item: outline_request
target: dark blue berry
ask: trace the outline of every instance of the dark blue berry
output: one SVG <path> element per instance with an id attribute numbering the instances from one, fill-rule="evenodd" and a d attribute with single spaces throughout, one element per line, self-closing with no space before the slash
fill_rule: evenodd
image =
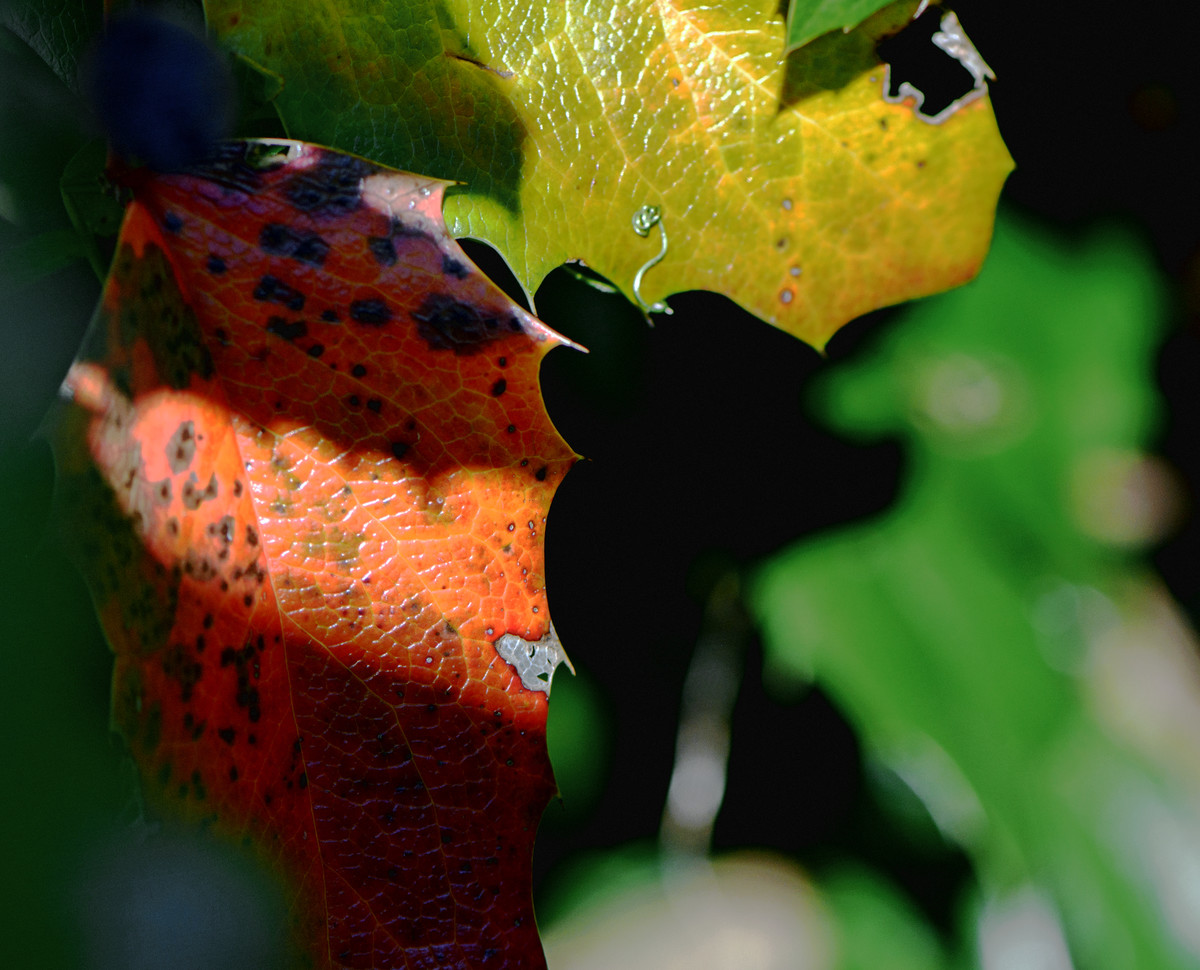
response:
<path id="1" fill-rule="evenodd" d="M 212 154 L 218 141 L 228 135 L 233 119 L 234 89 L 227 59 L 201 35 L 180 24 L 141 10 L 113 19 L 93 54 L 84 79 L 95 109 L 116 151 L 127 159 L 141 161 L 159 171 L 181 170 L 204 160 Z"/>

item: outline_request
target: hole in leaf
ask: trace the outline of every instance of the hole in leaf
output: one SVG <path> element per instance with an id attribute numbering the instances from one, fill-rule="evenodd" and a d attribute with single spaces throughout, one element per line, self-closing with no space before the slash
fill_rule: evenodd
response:
<path id="1" fill-rule="evenodd" d="M 941 8 L 931 5 L 918 17 L 898 33 L 881 41 L 877 47 L 878 57 L 889 65 L 887 84 L 884 94 L 886 100 L 897 102 L 912 96 L 917 102 L 915 112 L 926 121 L 941 121 L 943 112 L 949 111 L 955 104 L 983 86 L 983 78 L 977 78 L 961 59 L 935 43 L 934 35 L 946 32 L 947 15 Z"/>

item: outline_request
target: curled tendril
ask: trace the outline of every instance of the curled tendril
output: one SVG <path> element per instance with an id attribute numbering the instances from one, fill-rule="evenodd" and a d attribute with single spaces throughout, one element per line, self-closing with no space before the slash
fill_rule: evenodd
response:
<path id="1" fill-rule="evenodd" d="M 672 313 L 670 307 L 664 302 L 647 303 L 642 296 L 640 290 L 642 280 L 646 272 L 657 264 L 665 257 L 669 245 L 659 205 L 644 205 L 634 214 L 632 222 L 634 231 L 641 237 L 647 237 L 655 224 L 659 227 L 661 234 L 661 250 L 639 269 L 635 275 L 632 286 L 634 296 L 641 308 L 647 313 Z"/>

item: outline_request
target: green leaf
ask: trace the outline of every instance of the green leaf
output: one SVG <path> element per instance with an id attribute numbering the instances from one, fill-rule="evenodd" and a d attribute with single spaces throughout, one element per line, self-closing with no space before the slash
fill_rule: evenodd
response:
<path id="1" fill-rule="evenodd" d="M 888 0 L 791 0 L 787 20 L 787 50 L 791 51 L 832 30 L 852 28 L 874 13 L 887 5 Z"/>
<path id="2" fill-rule="evenodd" d="M 124 212 L 124 205 L 114 186 L 109 183 L 105 175 L 106 149 L 104 141 L 98 139 L 87 143 L 71 158 L 62 172 L 59 185 L 63 204 L 80 240 L 81 252 L 89 261 L 98 278 L 102 280 L 106 274 L 108 260 L 104 254 L 111 252 L 111 241 L 116 237 Z"/>
<path id="3" fill-rule="evenodd" d="M 899 892 L 870 870 L 855 868 L 842 868 L 826 874 L 819 887 L 822 900 L 831 909 L 837 938 L 837 970 L 877 970 L 883 966 L 891 970 L 940 970 L 948 965 L 935 935 L 920 915 Z"/>
<path id="4" fill-rule="evenodd" d="M 283 79 L 242 56 L 236 56 L 232 58 L 231 67 L 238 95 L 238 105 L 236 131 L 246 137 L 286 136 L 286 130 L 282 127 L 274 102 L 283 87 Z"/>
<path id="5" fill-rule="evenodd" d="M 669 5 L 643 0 L 527 4 L 516 0 L 322 0 L 301 6 L 280 0 L 206 0 L 209 24 L 229 48 L 283 79 L 275 104 L 290 135 L 349 150 L 394 166 L 466 183 L 445 202 L 451 233 L 487 240 L 504 256 L 527 292 L 567 259 L 580 259 L 633 298 L 635 278 L 663 248 L 658 227 L 639 236 L 632 221 L 644 205 L 658 206 L 668 243 L 663 261 L 645 271 L 640 294 L 648 304 L 690 288 L 723 292 L 758 316 L 819 346 L 842 323 L 868 310 L 961 283 L 977 271 L 990 237 L 995 199 L 1011 165 L 985 97 L 934 126 L 914 116 L 911 105 L 887 103 L 876 42 L 909 22 L 918 0 L 896 2 L 845 35 L 836 33 L 785 58 L 785 25 L 775 0 Z"/>
<path id="6" fill-rule="evenodd" d="M 547 743 L 558 789 L 561 812 L 578 818 L 592 808 L 603 789 L 610 747 L 611 726 L 607 722 L 598 690 L 587 675 L 577 673 L 570 677 L 559 677 L 554 684 L 554 702 L 548 706 Z"/>
<path id="7" fill-rule="evenodd" d="M 0 8 L 0 23 L 31 47 L 71 91 L 79 93 L 79 69 L 89 45 L 101 27 L 104 6 L 98 2 L 80 2 L 76 0 L 7 0 Z"/>
<path id="8" fill-rule="evenodd" d="M 67 160 L 76 152 L 83 141 L 81 133 L 82 106 L 79 100 L 41 59 L 41 53 L 53 32 L 47 24 L 47 37 L 34 36 L 35 47 L 5 26 L 22 8 L 9 9 L 0 9 L 0 116 L 0 218 L 31 232 L 57 228 L 66 222 L 59 204 L 57 178 Z"/>
<path id="9" fill-rule="evenodd" d="M 1154 432 L 1153 354 L 1163 306 L 1149 260 L 1131 238 L 1110 232 L 1068 249 L 1012 222 L 1000 224 L 990 261 L 975 284 L 914 307 L 876 346 L 830 377 L 818 401 L 829 416 L 850 431 L 900 434 L 908 440 L 909 480 L 895 509 L 879 520 L 799 544 L 766 568 L 755 591 L 755 610 L 764 625 L 770 679 L 815 678 L 847 713 L 870 748 L 923 798 L 935 819 L 973 854 L 986 896 L 1031 883 L 1052 895 L 1079 965 L 1098 966 L 1121 947 L 1130 966 L 1178 968 L 1195 965 L 1194 909 L 1174 909 L 1200 850 L 1200 816 L 1190 795 L 1200 780 L 1189 723 L 1200 717 L 1200 680 L 1194 666 L 1195 639 L 1132 552 L 1134 540 L 1153 538 L 1151 511 L 1169 504 L 1152 467 L 1136 462 Z M 1161 685 L 1172 684 L 1169 706 Z"/>

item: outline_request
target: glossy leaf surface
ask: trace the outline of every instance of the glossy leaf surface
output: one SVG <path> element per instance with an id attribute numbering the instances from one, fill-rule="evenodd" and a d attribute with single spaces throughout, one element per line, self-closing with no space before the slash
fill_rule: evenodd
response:
<path id="1" fill-rule="evenodd" d="M 64 386 L 71 401 L 60 429 L 59 465 L 76 540 L 115 659 L 114 718 L 139 763 L 153 805 L 245 839 L 282 878 L 294 908 L 299 944 L 316 967 L 534 966 L 543 962 L 529 898 L 533 832 L 555 786 L 545 748 L 546 684 L 519 672 L 496 652 L 501 642 L 551 662 L 558 657 L 544 592 L 543 533 L 551 494 L 574 458 L 545 415 L 536 381 L 541 358 L 564 340 L 515 305 L 473 266 L 444 231 L 440 210 L 444 185 L 303 144 L 231 143 L 218 160 L 190 174 L 146 177 L 136 188 L 92 333 Z"/>
<path id="2" fill-rule="evenodd" d="M 768 321 L 819 346 L 843 323 L 866 311 L 961 283 L 976 272 L 988 244 L 997 194 L 1011 164 L 985 97 L 935 127 L 915 117 L 911 104 L 886 103 L 877 41 L 902 29 L 917 8 L 916 0 L 893 4 L 847 34 L 833 33 L 785 57 L 785 25 L 776 0 L 746 0 L 717 4 L 648 0 L 533 4 L 504 0 L 370 0 L 305 3 L 206 0 L 210 25 L 230 48 L 284 79 L 276 104 L 290 134 L 367 155 L 380 161 L 467 183 L 446 201 L 451 232 L 486 239 L 502 253 L 529 292 L 563 260 L 581 259 L 632 297 L 635 276 L 661 249 L 659 229 L 639 237 L 631 222 L 644 205 L 658 206 L 669 242 L 664 260 L 646 272 L 640 294 L 649 303 L 688 289 L 719 291 Z"/>

